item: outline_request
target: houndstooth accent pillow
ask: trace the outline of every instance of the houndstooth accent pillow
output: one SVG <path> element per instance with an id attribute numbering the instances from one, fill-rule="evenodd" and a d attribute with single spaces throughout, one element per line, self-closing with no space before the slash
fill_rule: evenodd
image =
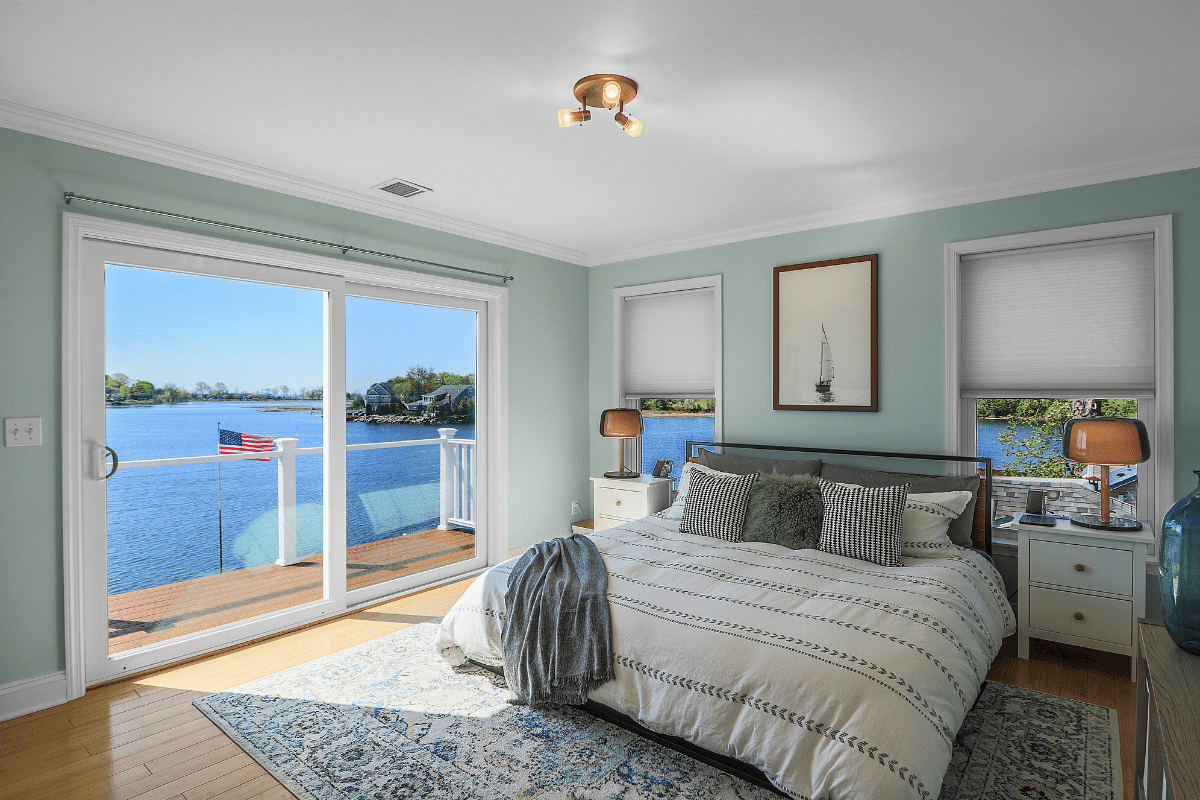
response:
<path id="1" fill-rule="evenodd" d="M 851 487 L 820 479 L 820 484 L 824 509 L 819 545 L 820 550 L 889 567 L 902 566 L 901 555 L 903 516 L 910 484 L 873 488 Z"/>
<path id="2" fill-rule="evenodd" d="M 751 490 L 758 473 L 746 475 L 732 475 L 695 471 L 692 475 L 679 528 L 684 533 L 703 535 L 734 542 L 742 541 L 742 533 Z"/>

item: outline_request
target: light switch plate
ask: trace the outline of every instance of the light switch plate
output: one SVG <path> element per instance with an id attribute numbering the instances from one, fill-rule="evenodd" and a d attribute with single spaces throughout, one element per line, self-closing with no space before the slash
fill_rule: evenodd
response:
<path id="1" fill-rule="evenodd" d="M 23 446 L 40 445 L 42 441 L 41 418 L 6 418 L 4 422 L 5 426 L 5 446 Z"/>

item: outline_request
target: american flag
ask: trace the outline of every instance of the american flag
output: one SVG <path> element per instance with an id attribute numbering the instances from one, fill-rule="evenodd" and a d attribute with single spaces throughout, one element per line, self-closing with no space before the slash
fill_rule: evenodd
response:
<path id="1" fill-rule="evenodd" d="M 225 429 L 219 429 L 219 454 L 231 454 L 268 451 L 274 450 L 274 437 L 247 434 Z M 246 459 L 260 461 L 269 461 L 272 459 Z"/>

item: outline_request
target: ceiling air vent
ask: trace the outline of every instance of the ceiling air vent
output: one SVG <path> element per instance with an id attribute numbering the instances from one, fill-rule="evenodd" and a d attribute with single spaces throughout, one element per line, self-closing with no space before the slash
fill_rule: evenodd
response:
<path id="1" fill-rule="evenodd" d="M 410 181 L 399 179 L 393 179 L 375 187 L 373 187 L 403 198 L 408 198 L 425 193 L 431 192 L 432 189 L 414 183 Z"/>

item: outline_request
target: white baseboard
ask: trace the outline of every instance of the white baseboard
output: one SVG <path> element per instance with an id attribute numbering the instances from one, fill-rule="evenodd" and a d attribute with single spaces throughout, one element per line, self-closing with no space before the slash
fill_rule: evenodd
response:
<path id="1" fill-rule="evenodd" d="M 0 687 L 0 721 L 8 720 L 68 702 L 66 672 L 58 672 L 45 676 L 13 682 Z"/>

